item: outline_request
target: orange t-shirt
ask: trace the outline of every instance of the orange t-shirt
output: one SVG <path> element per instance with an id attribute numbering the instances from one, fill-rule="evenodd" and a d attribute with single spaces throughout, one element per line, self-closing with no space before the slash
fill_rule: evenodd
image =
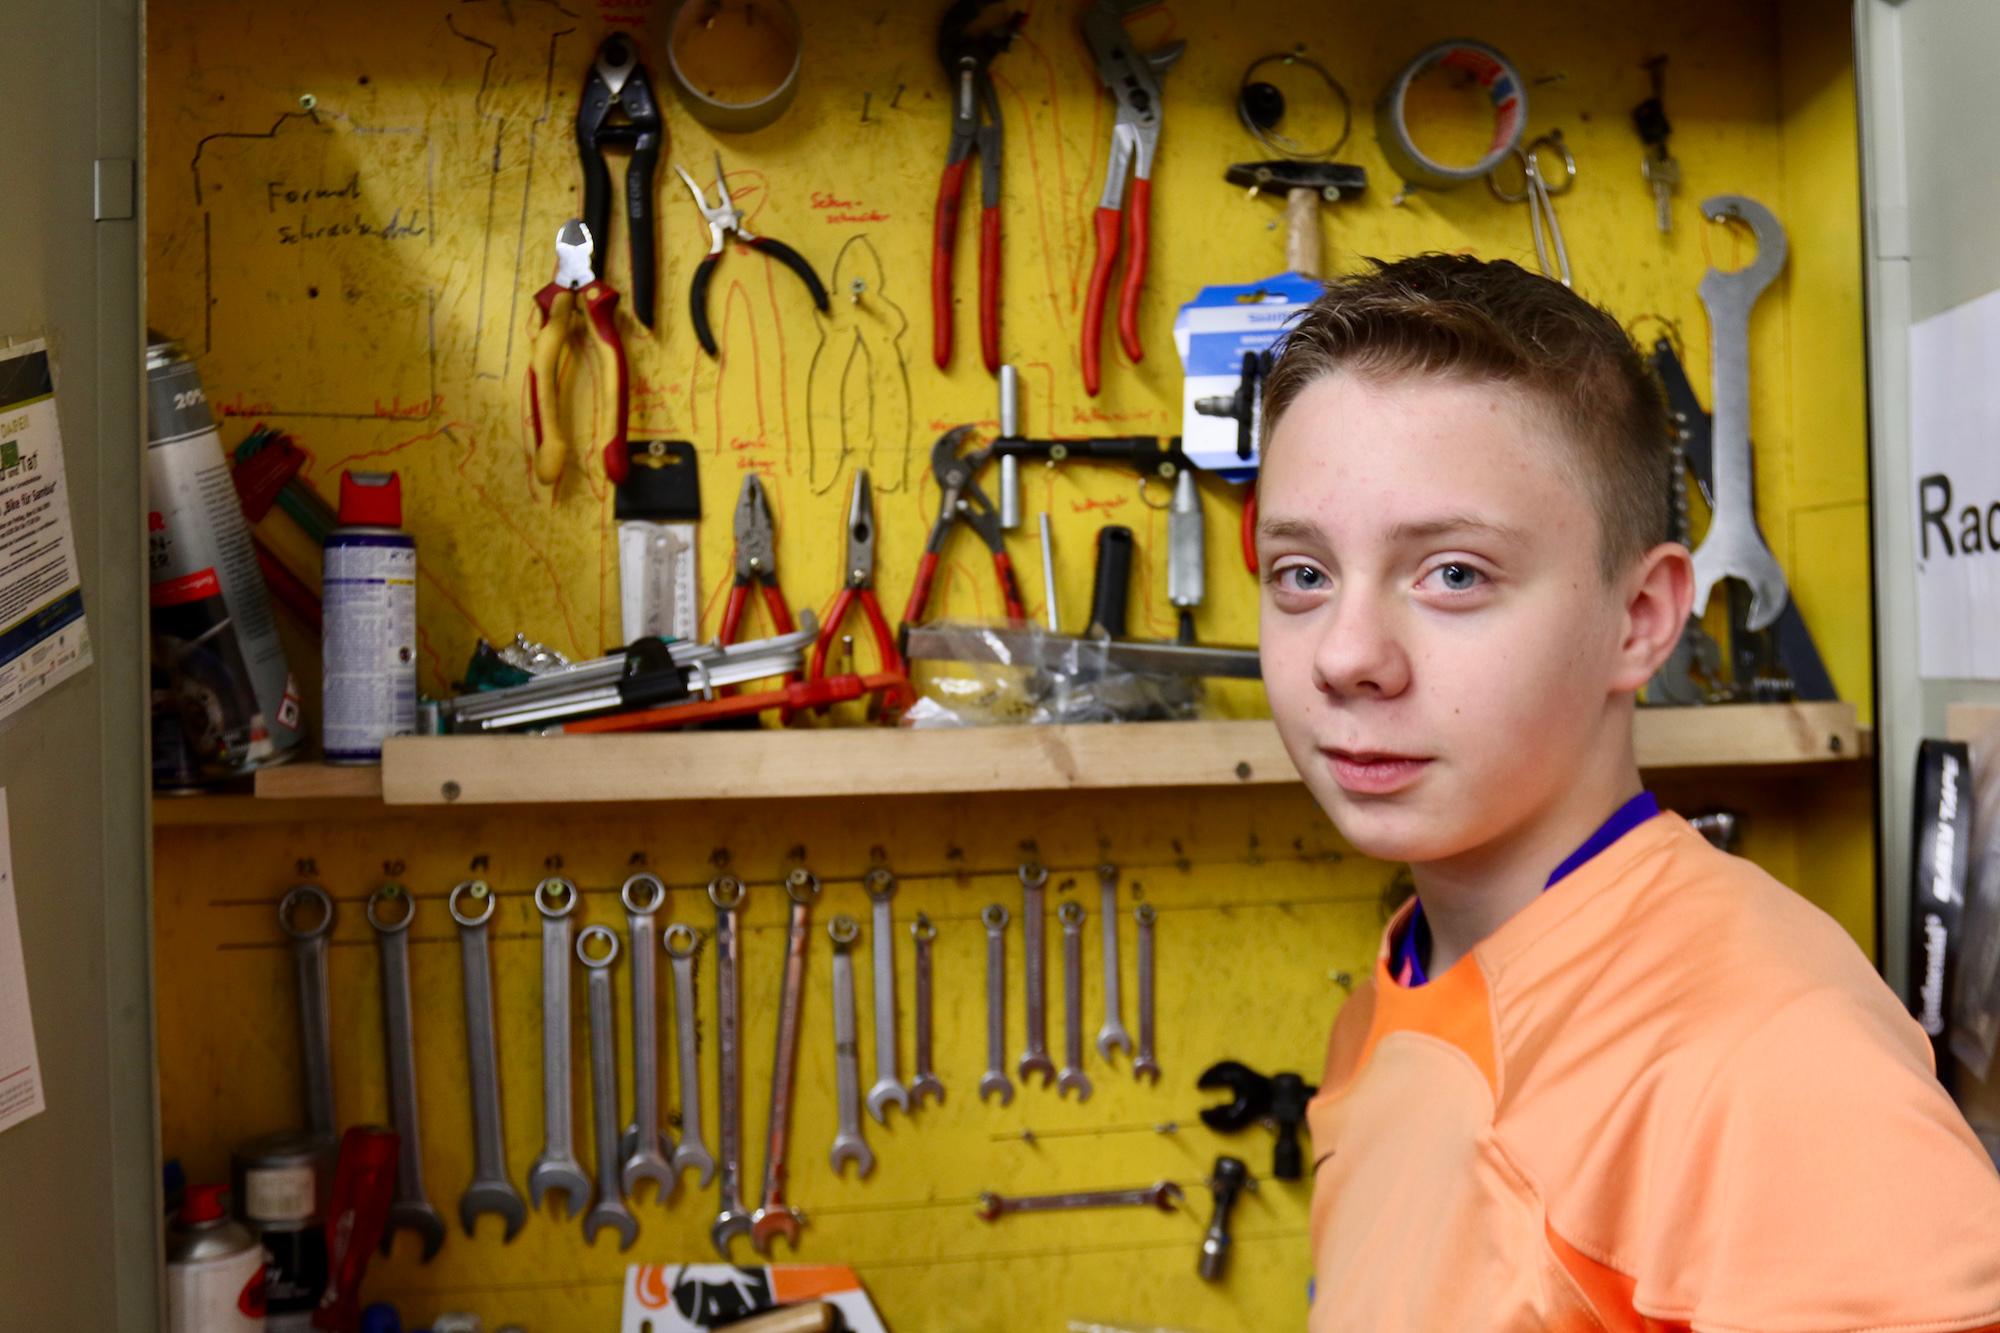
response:
<path id="1" fill-rule="evenodd" d="M 1359 987 L 1336 1021 L 1322 1086 L 1307 1110 L 1316 1163 L 1310 1226 L 1316 1273 L 1311 1330 L 1660 1330 L 1943 1333 L 2000 1326 L 2000 1175 L 1934 1076 L 1928 1040 L 1835 922 L 1748 862 L 1716 851 L 1680 817 L 1665 813 L 1642 824 L 1551 888 L 1427 986 L 1401 988 L 1388 975 L 1389 945 L 1411 908 L 1390 923 L 1372 982 Z"/>

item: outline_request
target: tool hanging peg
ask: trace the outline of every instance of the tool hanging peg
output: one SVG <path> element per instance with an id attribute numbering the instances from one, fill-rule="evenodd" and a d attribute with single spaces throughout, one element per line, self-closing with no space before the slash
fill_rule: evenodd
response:
<path id="1" fill-rule="evenodd" d="M 600 245 L 608 241 L 610 176 L 603 156 L 605 147 L 614 145 L 631 149 L 625 184 L 634 315 L 650 330 L 655 316 L 655 269 L 654 177 L 662 142 L 662 121 L 647 72 L 628 37 L 618 32 L 605 40 L 589 73 L 579 105 L 576 134 L 585 186 L 584 222 Z"/>
<path id="2" fill-rule="evenodd" d="M 778 240 L 753 234 L 744 224 L 744 213 L 734 205 L 718 153 L 716 157 L 717 190 L 721 202 L 711 208 L 704 191 L 678 163 L 674 168 L 689 189 L 709 227 L 711 242 L 709 251 L 696 267 L 690 290 L 691 319 L 700 345 L 711 357 L 718 356 L 718 347 L 708 315 L 708 293 L 717 267 L 725 250 L 725 237 L 733 235 L 746 246 L 787 266 L 805 285 L 817 309 L 824 314 L 830 310 L 826 288 L 810 264 L 796 251 Z"/>
<path id="3" fill-rule="evenodd" d="M 938 54 L 953 88 L 953 120 L 948 152 L 935 210 L 932 279 L 935 363 L 941 368 L 949 366 L 953 349 L 952 267 L 965 174 L 974 151 L 980 155 L 981 205 L 979 282 L 981 347 L 987 371 L 999 371 L 1000 201 L 1003 130 L 999 104 L 988 68 L 994 58 L 1006 51 L 1028 15 L 1021 11 L 1008 12 L 999 23 L 975 35 L 970 28 L 994 0 L 955 0 L 939 26 Z"/>
<path id="4" fill-rule="evenodd" d="M 1116 105 L 1106 183 L 1095 216 L 1097 251 L 1087 289 L 1081 350 L 1082 372 L 1087 393 L 1095 397 L 1101 385 L 1101 331 L 1111 270 L 1120 250 L 1119 228 L 1125 202 L 1128 168 L 1131 173 L 1131 206 L 1127 226 L 1129 245 L 1119 303 L 1119 336 L 1127 356 L 1136 363 L 1144 358 L 1138 327 L 1138 301 L 1148 262 L 1151 177 L 1161 125 L 1159 77 L 1184 54 L 1186 42 L 1174 42 L 1150 52 L 1134 52 L 1124 27 L 1124 15 L 1149 6 L 1154 0 L 1097 0 L 1082 15 L 1083 36 L 1095 59 L 1099 76 Z"/>
<path id="5" fill-rule="evenodd" d="M 534 472 L 538 481 L 553 487 L 560 479 L 569 450 L 567 426 L 559 399 L 558 361 L 580 303 L 588 329 L 597 394 L 595 422 L 604 435 L 603 456 L 606 477 L 615 485 L 626 481 L 630 464 L 625 431 L 629 399 L 627 360 L 615 317 L 618 293 L 595 274 L 592 263 L 594 234 L 581 220 L 569 219 L 556 233 L 556 275 L 534 298 L 543 323 L 534 340 L 529 371 L 530 410 L 535 440 Z"/>
<path id="6" fill-rule="evenodd" d="M 1632 118 L 1635 129 L 1648 151 L 1642 159 L 1642 173 L 1655 197 L 1657 231 L 1665 235 L 1671 231 L 1671 197 L 1680 181 L 1680 167 L 1667 145 L 1672 128 L 1663 107 L 1663 83 L 1667 56 L 1659 55 L 1644 62 L 1651 81 L 1652 95 L 1633 109 Z"/>

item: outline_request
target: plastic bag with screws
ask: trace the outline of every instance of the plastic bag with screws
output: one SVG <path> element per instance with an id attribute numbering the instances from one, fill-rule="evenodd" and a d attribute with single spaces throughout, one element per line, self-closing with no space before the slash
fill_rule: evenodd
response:
<path id="1" fill-rule="evenodd" d="M 923 647 L 911 646 L 912 665 L 923 661 L 926 669 L 920 682 L 921 698 L 905 717 L 912 728 L 1013 724 L 1119 722 L 1195 718 L 1203 694 L 1199 678 L 1193 675 L 1128 669 L 1115 661 L 1121 647 L 1105 636 L 1083 637 L 1052 634 L 1034 625 L 1005 627 L 954 624 L 923 626 Z"/>

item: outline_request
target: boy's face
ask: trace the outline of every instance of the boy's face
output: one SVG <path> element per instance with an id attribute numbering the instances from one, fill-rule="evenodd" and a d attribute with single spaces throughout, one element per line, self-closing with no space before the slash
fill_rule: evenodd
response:
<path id="1" fill-rule="evenodd" d="M 1309 788 L 1351 844 L 1368 855 L 1418 863 L 1440 861 L 1492 845 L 1556 810 L 1579 778 L 1601 772 L 1605 750 L 1630 725 L 1613 697 L 1644 682 L 1630 646 L 1625 594 L 1601 577 L 1599 522 L 1577 480 L 1571 447 L 1536 402 L 1511 386 L 1418 374 L 1373 381 L 1338 372 L 1303 389 L 1278 422 L 1260 477 L 1257 547 L 1263 583 L 1260 648 L 1264 680 L 1282 740 Z"/>

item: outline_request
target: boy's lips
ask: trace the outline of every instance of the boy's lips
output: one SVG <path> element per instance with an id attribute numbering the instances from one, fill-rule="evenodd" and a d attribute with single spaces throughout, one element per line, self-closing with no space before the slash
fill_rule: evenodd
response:
<path id="1" fill-rule="evenodd" d="M 1431 762 L 1428 758 L 1383 752 L 1350 750 L 1327 746 L 1322 752 L 1338 785 L 1352 795 L 1384 795 L 1399 791 L 1413 784 Z"/>

